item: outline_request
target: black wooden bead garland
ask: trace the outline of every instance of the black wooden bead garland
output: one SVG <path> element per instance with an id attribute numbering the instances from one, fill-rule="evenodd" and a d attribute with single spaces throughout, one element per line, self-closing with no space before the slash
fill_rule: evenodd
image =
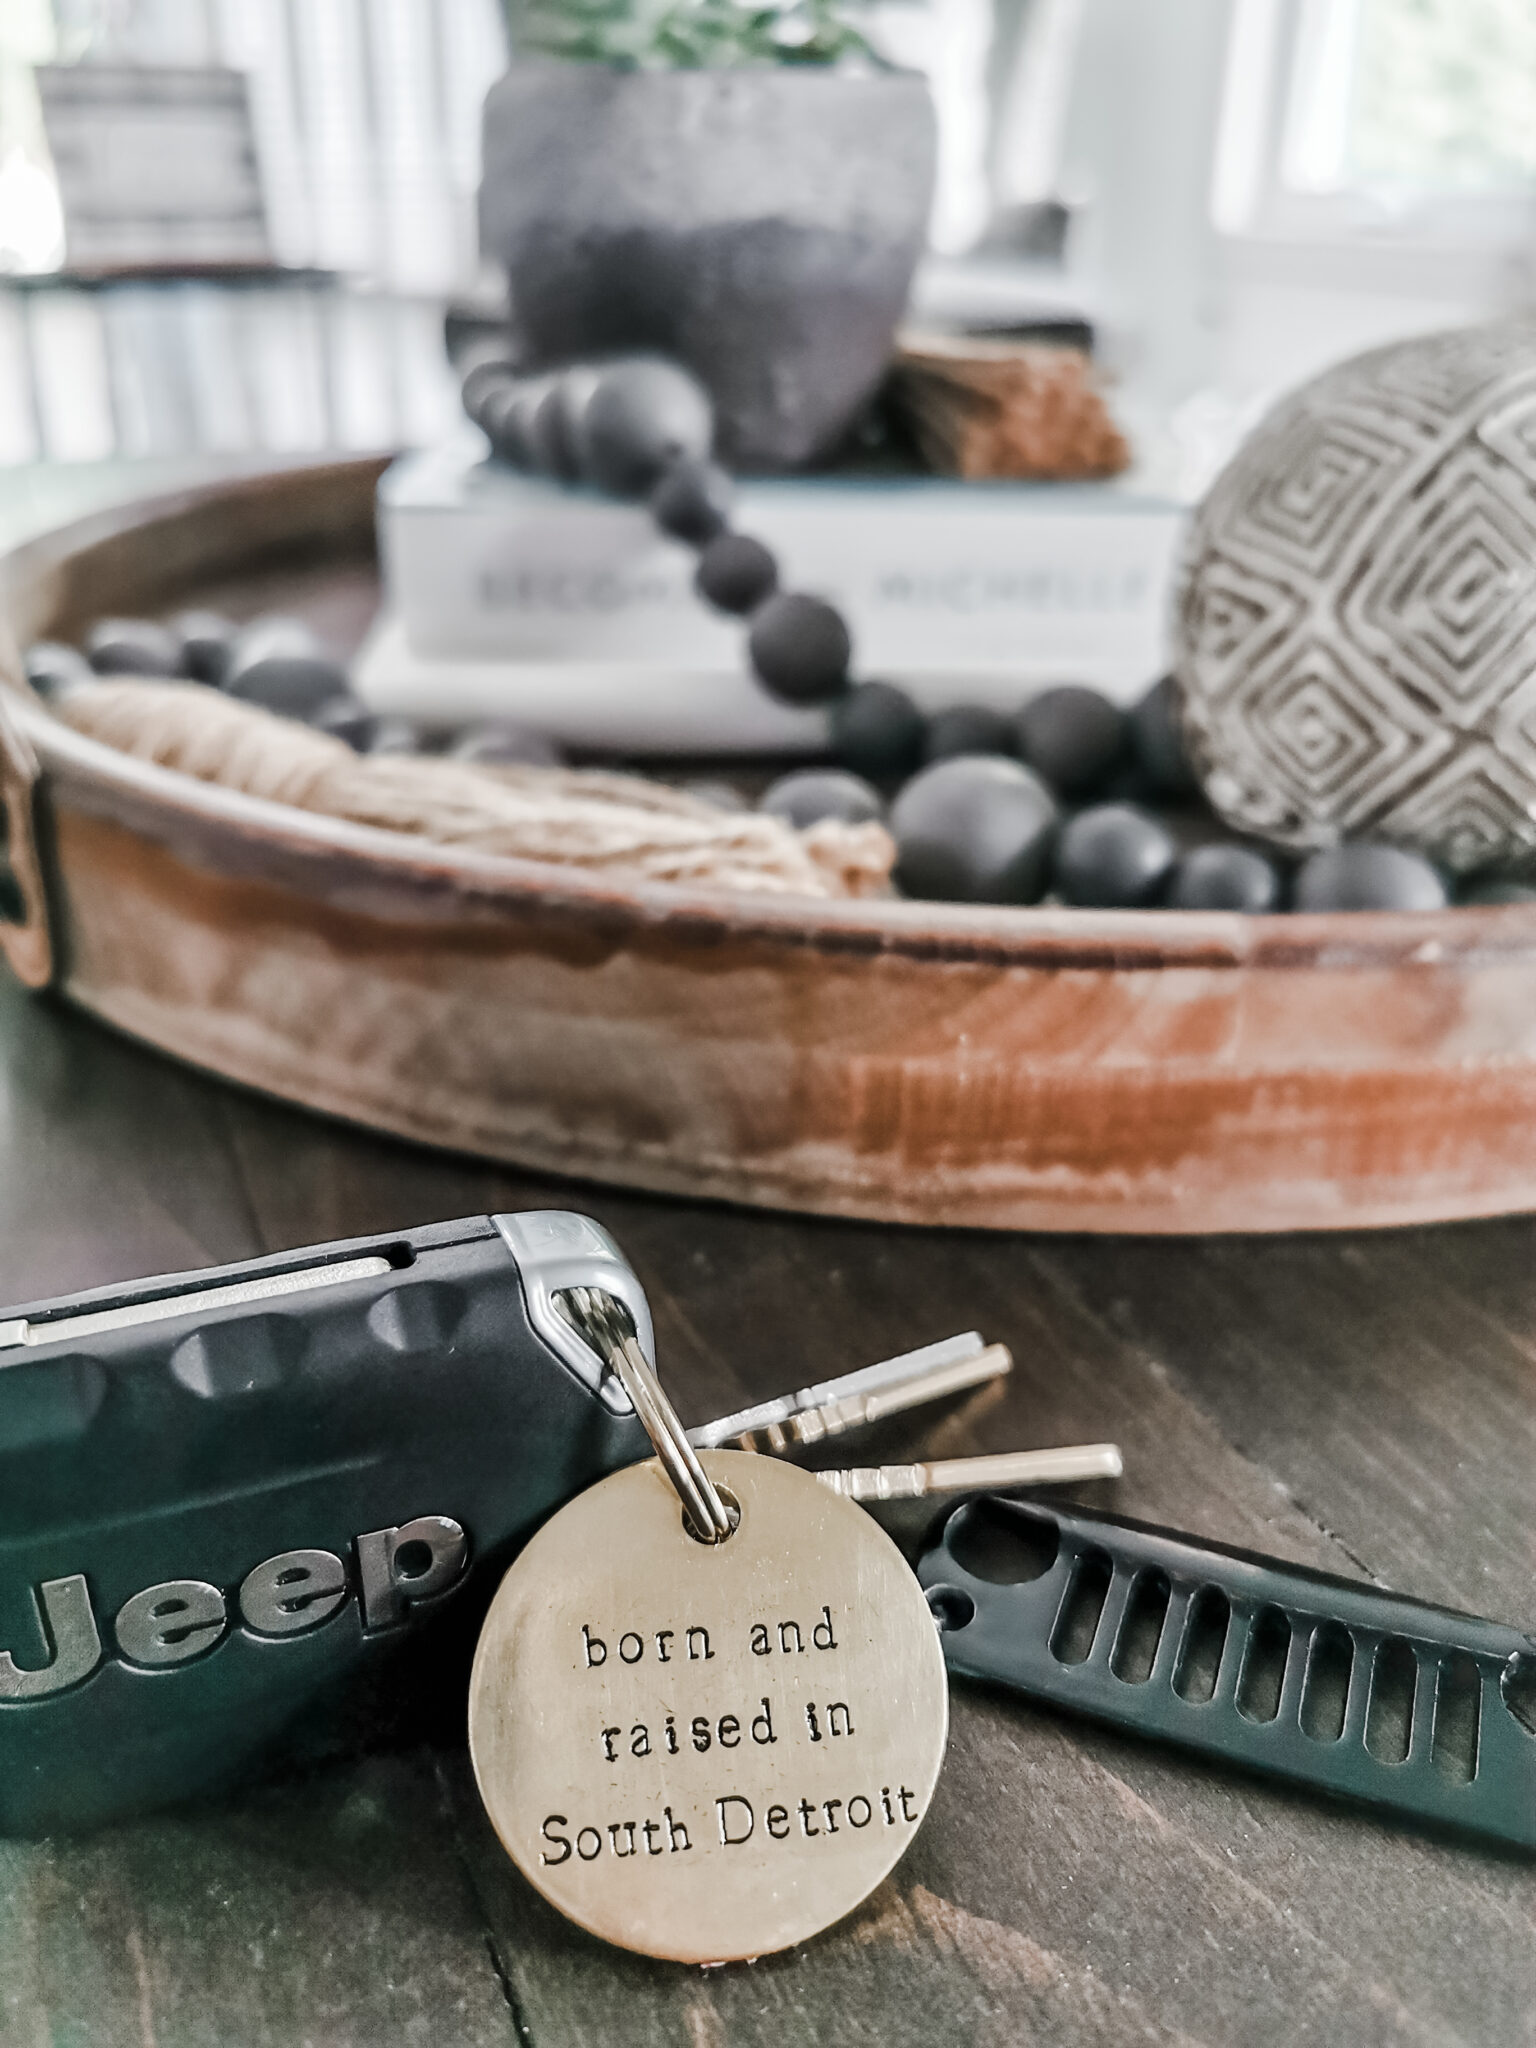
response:
<path id="1" fill-rule="evenodd" d="M 702 545 L 695 580 L 695 588 L 700 597 L 719 610 L 738 615 L 749 615 L 777 591 L 777 563 L 769 550 L 754 538 L 723 530 Z"/>
<path id="2" fill-rule="evenodd" d="M 761 686 L 780 701 L 800 706 L 828 703 L 848 690 L 852 638 L 838 610 L 819 596 L 781 590 L 777 561 L 764 543 L 731 529 L 731 478 L 709 459 L 713 418 L 707 394 L 687 372 L 666 359 L 640 356 L 600 365 L 577 364 L 544 376 L 523 376 L 510 364 L 480 363 L 469 371 L 462 386 L 465 411 L 486 433 L 497 455 L 517 466 L 587 482 L 614 495 L 645 500 L 659 530 L 699 550 L 695 589 L 714 608 L 748 618 L 748 659 Z M 543 437 L 527 423 L 547 415 L 553 424 Z"/>
<path id="3" fill-rule="evenodd" d="M 463 380 L 464 405 L 500 457 L 516 466 L 645 501 L 658 529 L 697 551 L 696 586 L 703 601 L 745 619 L 748 662 L 761 687 L 786 704 L 826 707 L 829 743 L 841 767 L 800 769 L 773 784 L 759 806 L 801 827 L 830 817 L 853 823 L 887 815 L 881 788 L 897 790 L 887 818 L 897 845 L 896 880 L 909 896 L 996 903 L 1034 903 L 1049 891 L 1071 905 L 1245 911 L 1395 909 L 1435 909 L 1447 903 L 1446 881 L 1432 862 L 1396 847 L 1360 842 L 1317 853 L 1293 868 L 1259 847 L 1227 839 L 1184 847 L 1142 800 L 1188 805 L 1201 795 L 1180 741 L 1171 678 L 1163 678 L 1128 712 L 1083 685 L 1042 690 L 1012 716 L 985 705 L 953 705 L 926 718 L 906 692 L 883 680 L 851 680 L 852 637 L 838 610 L 819 596 L 781 589 L 772 551 L 731 527 L 733 480 L 710 459 L 713 423 L 707 394 L 680 366 L 659 358 L 628 358 L 529 377 L 504 361 L 478 363 Z M 62 695 L 94 674 L 184 675 L 330 732 L 366 753 L 425 751 L 425 736 L 407 721 L 376 717 L 351 694 L 346 669 L 329 660 L 298 620 L 263 621 L 243 629 L 209 612 L 171 620 L 106 619 L 90 635 L 87 657 L 52 642 L 31 647 L 24 666 L 42 696 Z M 450 751 L 461 759 L 556 764 L 561 752 L 545 735 L 491 724 L 463 734 Z M 1528 876 L 1485 872 L 1462 884 L 1461 902 L 1487 905 L 1536 901 Z"/>
<path id="4" fill-rule="evenodd" d="M 878 783 L 903 784 L 888 817 L 897 845 L 896 878 L 908 894 L 954 900 L 1034 902 L 1049 889 L 1071 905 L 1268 911 L 1283 907 L 1285 873 L 1267 851 L 1232 841 L 1181 848 L 1163 822 L 1132 799 L 1144 795 L 1179 804 L 1201 793 L 1180 743 L 1170 677 L 1155 684 L 1129 713 L 1082 685 L 1041 690 L 1012 718 L 990 706 L 954 705 L 925 718 L 905 692 L 888 683 L 851 681 L 852 638 L 837 608 L 818 596 L 782 589 L 772 551 L 731 527 L 732 479 L 709 458 L 713 420 L 707 395 L 686 370 L 659 357 L 635 357 L 527 377 L 508 362 L 481 363 L 464 379 L 464 405 L 503 460 L 647 501 L 658 529 L 698 550 L 695 588 L 705 603 L 746 619 L 749 668 L 768 694 L 789 705 L 827 707 L 829 739 L 843 769 L 800 771 L 773 784 L 762 805 L 802 826 L 830 816 L 850 821 L 882 815 Z M 1446 882 L 1430 861 L 1397 848 L 1357 844 L 1311 857 L 1295 874 L 1296 908 L 1432 908 L 1447 902 Z M 1521 900 L 1519 883 L 1482 880 L 1482 901 Z M 1088 805 L 1063 817 L 1057 801 Z"/>
<path id="5" fill-rule="evenodd" d="M 764 543 L 731 527 L 732 479 L 709 458 L 711 423 L 706 394 L 677 364 L 637 357 L 528 377 L 508 363 L 481 363 L 463 381 L 464 406 L 504 461 L 568 480 L 574 477 L 646 503 L 659 530 L 697 550 L 695 590 L 714 609 L 746 618 L 748 663 L 759 684 L 780 702 L 828 708 L 829 738 L 842 769 L 798 771 L 771 785 L 761 806 L 802 827 L 827 817 L 853 822 L 885 814 L 877 783 L 903 785 L 888 818 L 897 844 L 896 880 L 912 896 L 987 902 L 1035 902 L 1050 886 L 1071 903 L 1136 905 L 1152 901 L 1167 888 L 1214 907 L 1279 902 L 1280 871 L 1261 853 L 1238 847 L 1230 870 L 1206 848 L 1184 883 L 1178 849 L 1159 820 L 1123 802 L 1083 811 L 1063 825 L 1056 797 L 1083 799 L 1147 756 L 1140 780 L 1152 794 L 1184 795 L 1192 785 L 1164 690 L 1130 717 L 1091 688 L 1064 686 L 1037 694 L 1015 718 L 988 706 L 952 706 L 925 718 L 908 694 L 887 682 L 851 682 L 852 637 L 837 608 L 818 596 L 780 589 L 778 563 Z"/>

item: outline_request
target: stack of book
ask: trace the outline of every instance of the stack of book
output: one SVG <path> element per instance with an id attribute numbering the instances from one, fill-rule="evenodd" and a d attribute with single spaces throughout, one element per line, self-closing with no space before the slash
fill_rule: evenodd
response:
<path id="1" fill-rule="evenodd" d="M 469 439 L 399 460 L 380 482 L 378 520 L 388 603 L 357 670 L 359 691 L 376 710 L 446 725 L 494 717 L 532 723 L 572 747 L 643 754 L 814 750 L 824 743 L 824 716 L 773 704 L 747 676 L 742 622 L 710 612 L 692 592 L 693 553 L 658 533 L 644 509 L 502 468 Z M 965 701 L 1009 708 L 1047 682 L 1085 681 L 1130 702 L 1164 667 L 1166 607 L 1187 506 L 1131 472 L 1110 482 L 1085 484 L 975 483 L 927 476 L 834 474 L 743 482 L 735 522 L 776 552 L 785 586 L 821 593 L 841 607 L 855 635 L 855 675 L 899 682 L 927 709 Z"/>

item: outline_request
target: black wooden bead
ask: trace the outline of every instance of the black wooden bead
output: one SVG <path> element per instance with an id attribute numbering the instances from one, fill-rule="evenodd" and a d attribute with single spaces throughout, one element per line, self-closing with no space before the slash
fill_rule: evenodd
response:
<path id="1" fill-rule="evenodd" d="M 828 713 L 830 746 L 842 765 L 855 774 L 877 781 L 900 780 L 915 770 L 922 758 L 926 720 L 906 691 L 883 681 L 868 681 L 853 686 L 833 702 Z"/>
<path id="2" fill-rule="evenodd" d="M 988 706 L 962 704 L 948 707 L 935 713 L 928 719 L 923 744 L 924 759 L 931 763 L 957 756 L 993 754 L 1012 757 L 1016 752 L 1014 724 L 1007 715 Z"/>
<path id="3" fill-rule="evenodd" d="M 1195 847 L 1179 858 L 1166 896 L 1170 907 L 1188 910 L 1222 910 L 1265 914 L 1280 908 L 1281 878 L 1276 865 L 1258 850 L 1237 844 L 1217 842 Z"/>
<path id="4" fill-rule="evenodd" d="M 560 747 L 545 734 L 532 728 L 508 722 L 487 722 L 467 728 L 448 749 L 450 758 L 472 765 L 557 767 L 564 765 L 565 757 Z"/>
<path id="5" fill-rule="evenodd" d="M 723 533 L 702 548 L 694 583 L 699 595 L 718 609 L 741 615 L 755 610 L 777 588 L 778 572 L 775 556 L 760 542 L 746 535 Z"/>
<path id="6" fill-rule="evenodd" d="M 464 376 L 461 387 L 461 399 L 465 413 L 473 422 L 484 427 L 483 411 L 489 401 L 515 387 L 518 373 L 512 363 L 502 360 L 482 360 L 474 365 Z"/>
<path id="7" fill-rule="evenodd" d="M 174 623 L 180 642 L 182 668 L 186 675 L 211 686 L 220 687 L 228 672 L 238 635 L 238 628 L 221 614 L 209 611 L 193 611 L 180 614 Z"/>
<path id="8" fill-rule="evenodd" d="M 95 681 L 96 672 L 77 649 L 58 642 L 38 642 L 29 647 L 24 658 L 24 673 L 33 690 L 44 699 L 59 699 L 71 689 Z"/>
<path id="9" fill-rule="evenodd" d="M 380 722 L 379 718 L 360 700 L 348 693 L 341 693 L 320 706 L 312 713 L 307 721 L 314 729 L 344 741 L 358 753 L 367 753 L 371 739 Z"/>
<path id="10" fill-rule="evenodd" d="M 781 593 L 767 599 L 754 613 L 748 637 L 748 653 L 755 674 L 769 694 L 793 705 L 827 702 L 846 688 L 853 643 L 841 613 L 823 599 L 802 593 Z"/>
<path id="11" fill-rule="evenodd" d="M 908 782 L 892 806 L 889 823 L 897 845 L 896 879 L 907 895 L 940 900 L 1004 903 L 1037 902 L 1046 884 L 1058 813 L 1049 789 L 1031 770 L 999 756 L 959 756 L 929 766 Z"/>
<path id="12" fill-rule="evenodd" d="M 718 811 L 729 813 L 740 813 L 752 808 L 740 789 L 721 779 L 705 777 L 690 779 L 681 785 L 684 793 Z"/>
<path id="13" fill-rule="evenodd" d="M 348 695 L 348 675 L 341 665 L 320 654 L 272 654 L 243 665 L 227 686 L 228 695 L 284 716 L 308 721 L 339 697 Z"/>
<path id="14" fill-rule="evenodd" d="M 91 668 L 98 674 L 176 678 L 183 675 L 180 639 L 167 627 L 150 619 L 114 618 L 100 621 L 88 635 L 86 651 Z"/>
<path id="15" fill-rule="evenodd" d="M 1302 864 L 1295 878 L 1293 904 L 1299 912 L 1326 912 L 1384 910 L 1421 911 L 1442 908 L 1447 902 L 1447 890 L 1441 874 L 1428 860 L 1407 850 L 1373 842 L 1355 842 L 1315 853 Z"/>
<path id="16" fill-rule="evenodd" d="M 1130 804 L 1099 805 L 1078 813 L 1063 827 L 1056 848 L 1054 886 L 1067 903 L 1082 907 L 1121 908 L 1145 906 L 1161 895 L 1177 857 L 1176 843 L 1158 820 Z"/>
<path id="17" fill-rule="evenodd" d="M 586 419 L 588 408 L 600 388 L 605 372 L 601 364 L 575 363 L 562 370 L 556 378 L 556 400 L 562 443 L 568 453 L 571 475 L 586 481 Z"/>
<path id="18" fill-rule="evenodd" d="M 760 799 L 759 810 L 783 819 L 800 829 L 826 819 L 855 824 L 880 818 L 884 807 L 878 792 L 863 779 L 840 769 L 807 769 L 787 774 L 773 783 Z"/>
<path id="19" fill-rule="evenodd" d="M 1096 690 L 1080 685 L 1063 685 L 1040 692 L 1023 706 L 1016 719 L 1018 755 L 1064 797 L 1077 800 L 1102 791 L 1128 756 L 1129 742 L 1126 714 Z"/>
<path id="20" fill-rule="evenodd" d="M 422 727 L 407 719 L 373 713 L 357 698 L 345 695 L 336 697 L 313 713 L 306 722 L 313 728 L 345 741 L 358 754 L 372 756 L 409 756 L 431 752 Z"/>
<path id="21" fill-rule="evenodd" d="M 717 464 L 696 458 L 684 458 L 671 465 L 651 493 L 649 503 L 652 516 L 663 532 L 696 547 L 703 547 L 727 528 L 734 495 L 732 480 Z"/>
<path id="22" fill-rule="evenodd" d="M 580 459 L 571 437 L 571 408 L 559 378 L 553 378 L 536 386 L 525 411 L 518 416 L 525 425 L 531 467 L 539 473 L 556 480 L 568 482 L 575 480 L 580 471 Z"/>
<path id="23" fill-rule="evenodd" d="M 713 407 L 704 386 L 678 364 L 662 358 L 637 357 L 603 366 L 581 416 L 579 455 L 582 476 L 599 487 L 622 496 L 641 496 L 652 490 L 667 469 L 682 458 L 706 459 L 713 439 Z"/>
<path id="24" fill-rule="evenodd" d="M 258 616 L 241 629 L 232 647 L 223 685 L 229 689 L 247 667 L 273 657 L 313 657 L 323 652 L 318 636 L 303 619 L 290 614 L 269 613 Z"/>
<path id="25" fill-rule="evenodd" d="M 1151 794 L 1169 801 L 1187 801 L 1200 795 L 1200 786 L 1185 749 L 1178 720 L 1176 682 L 1170 674 L 1155 682 L 1132 709 L 1129 717 L 1131 746 Z"/>
<path id="26" fill-rule="evenodd" d="M 526 382 L 509 384 L 493 392 L 483 404 L 479 423 L 490 441 L 493 455 L 520 470 L 534 467 L 532 421 L 534 410 L 544 394 L 542 386 Z"/>
<path id="27" fill-rule="evenodd" d="M 381 716 L 376 718 L 360 750 L 367 755 L 380 757 L 421 755 L 430 751 L 423 728 L 414 721 L 394 716 Z"/>

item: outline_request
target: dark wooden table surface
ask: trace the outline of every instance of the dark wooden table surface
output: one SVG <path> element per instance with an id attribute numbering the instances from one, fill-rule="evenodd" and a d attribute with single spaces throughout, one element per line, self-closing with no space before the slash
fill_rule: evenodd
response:
<path id="1" fill-rule="evenodd" d="M 315 2048 L 675 2042 L 693 2048 L 795 2043 L 986 2044 L 1528 2043 L 1536 2020 L 1536 1886 L 1529 1866 L 1240 1778 L 1002 1698 L 958 1692 L 947 1768 L 929 1821 L 900 1869 L 851 1920 L 796 1953 L 709 1973 L 644 1963 L 588 1940 L 532 1896 L 489 1835 L 458 1748 L 377 1750 L 221 1805 L 165 1814 L 79 1840 L 0 1844 L 0 2048 Z M 188 1073 L 0 977 L 0 1302 L 487 1209 L 584 1207 L 615 1231 L 650 1289 L 665 1373 L 688 1419 L 968 1326 L 1009 1342 L 1019 1361 L 1010 1388 L 885 1445 L 960 1450 L 1112 1437 L 1124 1445 L 1127 1473 L 1105 1504 L 1509 1619 L 1532 1619 L 1532 1481 L 1536 1468 L 1536 1228 L 1531 1221 L 1301 1240 L 1136 1241 L 947 1235 L 788 1219 L 613 1194 L 429 1155 L 319 1121 Z"/>

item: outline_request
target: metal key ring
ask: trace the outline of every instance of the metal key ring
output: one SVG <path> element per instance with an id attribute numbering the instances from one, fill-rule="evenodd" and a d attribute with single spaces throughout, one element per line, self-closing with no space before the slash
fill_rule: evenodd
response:
<path id="1" fill-rule="evenodd" d="M 629 1312 L 616 1298 L 597 1288 L 572 1288 L 556 1299 L 571 1306 L 582 1329 L 620 1380 L 659 1459 L 680 1498 L 694 1536 L 712 1545 L 730 1537 L 735 1525 L 721 1495 L 707 1475 L 651 1365 L 643 1353 Z"/>

